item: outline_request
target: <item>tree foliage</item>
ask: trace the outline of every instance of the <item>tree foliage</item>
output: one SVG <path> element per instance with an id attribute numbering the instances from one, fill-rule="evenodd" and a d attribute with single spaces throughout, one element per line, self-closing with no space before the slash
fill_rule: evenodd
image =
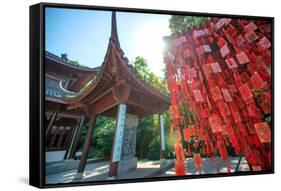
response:
<path id="1" fill-rule="evenodd" d="M 83 68 L 89 68 L 89 67 L 81 64 L 77 61 L 69 60 L 66 62 L 69 64 Z"/>
<path id="2" fill-rule="evenodd" d="M 184 16 L 174 15 L 170 18 L 169 23 L 169 27 L 171 31 L 172 34 L 176 34 L 185 32 L 189 29 L 199 28 L 202 24 L 206 23 L 209 19 L 209 17 L 190 16 Z"/>
<path id="3" fill-rule="evenodd" d="M 167 89 L 166 82 L 165 78 L 163 78 L 159 77 L 149 70 L 149 68 L 146 59 L 145 59 L 141 57 L 136 57 L 134 61 L 131 64 L 136 71 L 139 76 L 144 80 L 154 87 L 159 91 L 162 93 L 166 93 L 168 92 Z"/>

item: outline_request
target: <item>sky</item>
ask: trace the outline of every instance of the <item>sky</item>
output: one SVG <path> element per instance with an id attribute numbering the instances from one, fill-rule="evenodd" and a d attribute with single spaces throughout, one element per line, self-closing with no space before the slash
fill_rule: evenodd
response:
<path id="1" fill-rule="evenodd" d="M 111 31 L 111 11 L 102 11 L 75 9 L 53 8 L 46 8 L 45 14 L 46 14 L 45 20 L 46 50 L 59 56 L 63 53 L 67 53 L 68 59 L 76 61 L 83 65 L 93 68 L 101 65 L 103 61 L 107 48 Z M 170 35 L 169 22 L 170 15 L 136 13 L 122 12 L 116 12 L 117 23 L 117 27 L 120 44 L 126 56 L 131 63 L 137 56 L 143 57 L 147 60 L 150 70 L 159 76 L 163 76 L 162 68 L 164 68 L 162 50 L 163 52 L 164 44 L 162 38 L 165 36 Z"/>

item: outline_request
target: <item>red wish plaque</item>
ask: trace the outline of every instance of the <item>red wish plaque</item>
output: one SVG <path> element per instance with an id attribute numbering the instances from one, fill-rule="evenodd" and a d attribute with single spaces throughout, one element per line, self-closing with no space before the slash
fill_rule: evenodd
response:
<path id="1" fill-rule="evenodd" d="M 227 66 L 231 69 L 239 67 L 238 66 L 233 58 L 227 58 L 229 59 L 225 59 L 225 60 L 227 64 Z"/>
<path id="2" fill-rule="evenodd" d="M 230 52 L 226 43 L 220 50 L 222 57 L 224 57 L 228 54 L 230 53 Z"/>
<path id="3" fill-rule="evenodd" d="M 202 67 L 202 69 L 204 73 L 206 78 L 208 79 L 211 74 L 212 74 L 212 70 L 210 65 L 208 64 L 204 64 Z"/>
<path id="4" fill-rule="evenodd" d="M 222 101 L 218 103 L 218 108 L 221 116 L 226 116 L 230 115 L 230 113 L 228 105 Z"/>
<path id="5" fill-rule="evenodd" d="M 227 42 L 223 39 L 225 38 L 220 37 L 217 43 L 220 48 L 222 48 L 226 43 Z"/>
<path id="6" fill-rule="evenodd" d="M 221 95 L 220 89 L 217 85 L 216 87 L 214 87 L 209 91 L 211 91 L 211 95 L 212 95 L 214 101 L 217 101 L 222 99 L 222 93 Z"/>
<path id="7" fill-rule="evenodd" d="M 258 28 L 257 27 L 253 22 L 250 22 L 249 24 L 245 26 L 245 30 L 248 31 L 254 31 Z"/>
<path id="8" fill-rule="evenodd" d="M 252 167 L 253 171 L 262 171 L 262 170 L 261 166 L 253 165 Z"/>
<path id="9" fill-rule="evenodd" d="M 245 36 L 246 39 L 248 43 L 251 43 L 258 39 L 258 38 L 255 32 L 254 31 L 250 31 L 246 33 Z"/>
<path id="10" fill-rule="evenodd" d="M 221 91 L 225 101 L 228 102 L 232 102 L 233 101 L 231 96 L 228 90 L 224 88 L 222 88 Z"/>
<path id="11" fill-rule="evenodd" d="M 246 82 L 244 85 L 243 83 L 243 85 L 239 87 L 239 91 L 243 100 L 244 101 L 246 102 L 247 101 L 251 98 L 252 98 L 253 95 L 248 85 L 247 84 Z"/>
<path id="12" fill-rule="evenodd" d="M 265 114 L 270 114 L 271 112 L 271 95 L 268 93 L 262 93 L 260 97 L 261 97 L 261 103 L 260 105 L 262 109 Z"/>
<path id="13" fill-rule="evenodd" d="M 236 38 L 236 42 L 238 46 L 241 46 L 245 41 L 243 36 L 241 35 L 240 35 Z"/>
<path id="14" fill-rule="evenodd" d="M 202 140 L 204 139 L 203 130 L 200 128 L 196 128 L 196 134 L 199 139 Z"/>
<path id="15" fill-rule="evenodd" d="M 267 123 L 265 122 L 260 122 L 262 123 L 258 123 L 254 124 L 254 126 L 256 130 L 258 136 L 261 143 L 270 143 L 271 141 L 271 131 Z"/>
<path id="16" fill-rule="evenodd" d="M 194 154 L 193 155 L 194 165 L 196 169 L 201 169 L 203 165 L 202 163 L 202 159 L 200 153 L 196 153 Z"/>
<path id="17" fill-rule="evenodd" d="M 178 176 L 185 176 L 185 161 L 181 161 L 175 160 L 175 174 Z"/>
<path id="18" fill-rule="evenodd" d="M 228 160 L 228 155 L 226 147 L 224 141 L 219 141 L 218 144 L 219 152 L 222 160 Z"/>
<path id="19" fill-rule="evenodd" d="M 175 144 L 176 158 L 177 161 L 184 161 L 185 159 L 184 153 L 183 149 L 182 144 L 178 143 L 179 144 Z"/>
<path id="20" fill-rule="evenodd" d="M 213 133 L 221 132 L 222 130 L 222 125 L 220 124 L 220 120 L 218 116 L 216 115 L 213 116 L 209 118 L 209 123 Z"/>
<path id="21" fill-rule="evenodd" d="M 169 108 L 169 112 L 172 118 L 174 119 L 179 118 L 178 109 L 176 105 L 171 105 Z"/>
<path id="22" fill-rule="evenodd" d="M 232 85 L 229 85 L 229 88 L 232 94 L 236 93 L 237 91 L 237 89 L 235 85 L 234 84 L 230 84 Z"/>
<path id="23" fill-rule="evenodd" d="M 258 46 L 259 46 L 264 50 L 265 50 L 271 47 L 271 43 L 266 37 L 262 37 L 260 41 L 258 42 Z"/>
<path id="24" fill-rule="evenodd" d="M 214 62 L 216 63 L 211 63 L 210 65 L 212 69 L 213 73 L 217 73 L 222 72 L 221 68 L 219 64 L 220 63 Z"/>
<path id="25" fill-rule="evenodd" d="M 236 57 L 240 64 L 244 64 L 249 62 L 249 59 L 245 52 L 241 52 L 241 53 L 236 54 Z"/>
<path id="26" fill-rule="evenodd" d="M 233 111 L 232 114 L 233 118 L 236 123 L 241 121 L 241 119 L 240 115 L 238 111 Z"/>
<path id="27" fill-rule="evenodd" d="M 258 72 L 254 72 L 254 73 L 250 79 L 250 81 L 252 85 L 255 90 L 259 90 L 265 86 L 265 84 L 263 80 L 260 76 Z"/>
<path id="28" fill-rule="evenodd" d="M 186 141 L 189 141 L 190 137 L 195 135 L 195 130 L 194 125 L 191 125 L 189 126 L 183 130 L 184 137 Z"/>
<path id="29" fill-rule="evenodd" d="M 194 93 L 195 101 L 198 102 L 203 102 L 204 101 L 202 95 L 201 96 L 201 91 L 199 90 L 195 90 L 193 91 Z"/>
<path id="30" fill-rule="evenodd" d="M 191 56 L 190 51 L 189 49 L 185 49 L 183 53 L 184 58 L 187 58 Z"/>
<path id="31" fill-rule="evenodd" d="M 203 45 L 203 48 L 205 53 L 209 53 L 212 52 L 210 46 L 208 45 Z"/>
<path id="32" fill-rule="evenodd" d="M 205 51 L 204 50 L 203 46 L 199 46 L 201 47 L 196 48 L 196 51 L 198 55 L 199 56 L 203 55 Z"/>

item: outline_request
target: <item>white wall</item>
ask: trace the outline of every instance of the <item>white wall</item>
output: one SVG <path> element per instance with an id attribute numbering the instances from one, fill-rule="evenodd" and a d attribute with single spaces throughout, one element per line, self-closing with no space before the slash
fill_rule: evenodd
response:
<path id="1" fill-rule="evenodd" d="M 45 161 L 48 162 L 62 161 L 64 158 L 64 156 L 66 152 L 65 150 L 63 151 L 52 151 L 46 152 L 46 154 Z"/>
<path id="2" fill-rule="evenodd" d="M 41 0 L 2 0 L 0 8 L 0 47 L 1 63 L 0 75 L 1 121 L 0 144 L 1 155 L 0 158 L 0 190 L 31 190 L 38 190 L 28 185 L 28 114 L 28 93 L 29 89 L 28 82 L 29 63 L 28 59 L 29 49 L 29 33 L 28 6 L 37 3 Z M 280 184 L 281 177 L 280 164 L 281 159 L 280 154 L 281 99 L 281 91 L 280 87 L 281 79 L 281 75 L 276 75 L 275 84 L 276 99 L 275 104 L 276 111 L 275 112 L 275 135 L 276 139 L 275 148 L 276 175 L 270 175 L 249 176 L 225 178 L 215 178 L 159 182 L 147 183 L 110 185 L 93 187 L 89 186 L 68 188 L 67 190 L 75 190 L 79 191 L 90 190 L 106 190 L 111 191 L 120 190 L 124 191 L 165 190 L 175 191 L 186 190 L 207 191 L 216 189 L 216 191 L 223 190 L 252 190 L 256 191 L 261 190 L 276 190 Z M 47 0 L 51 2 L 89 4 L 157 9 L 178 10 L 199 12 L 258 15 L 271 16 L 276 17 L 275 24 L 275 49 L 279 51 L 275 55 L 275 74 L 281 73 L 281 58 L 280 50 L 281 18 L 280 5 L 278 5 L 278 0 L 267 1 L 263 0 L 232 0 L 232 1 L 220 0 L 130 0 Z M 66 190 L 61 188 L 56 190 Z"/>

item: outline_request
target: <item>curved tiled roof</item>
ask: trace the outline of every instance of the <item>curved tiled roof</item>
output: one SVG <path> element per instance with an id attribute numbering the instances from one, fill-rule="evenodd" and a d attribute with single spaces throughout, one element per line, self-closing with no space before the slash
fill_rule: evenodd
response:
<path id="1" fill-rule="evenodd" d="M 160 92 L 154 87 L 150 84 L 141 78 L 135 69 L 130 65 L 128 60 L 124 55 L 124 53 L 120 46 L 117 33 L 115 12 L 113 12 L 112 15 L 112 27 L 111 36 L 109 40 L 109 44 L 107 50 L 103 63 L 98 69 L 97 75 L 94 76 L 94 78 L 87 82 L 80 91 L 72 94 L 63 94 L 63 100 L 69 103 L 73 103 L 78 102 L 88 95 L 90 92 L 94 91 L 95 88 L 98 84 L 103 74 L 109 59 L 108 56 L 111 49 L 115 49 L 123 67 L 130 73 L 135 81 L 140 86 L 144 89 L 148 91 L 155 96 L 156 96 L 167 102 L 169 102 L 168 96 Z M 86 70 L 94 70 L 92 69 L 83 69 Z"/>

